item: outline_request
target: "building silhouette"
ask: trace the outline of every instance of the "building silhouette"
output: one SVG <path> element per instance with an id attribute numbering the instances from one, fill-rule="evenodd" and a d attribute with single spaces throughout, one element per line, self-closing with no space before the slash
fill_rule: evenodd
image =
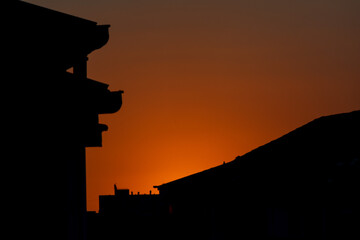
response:
<path id="1" fill-rule="evenodd" d="M 101 133 L 107 130 L 107 126 L 99 123 L 99 114 L 114 113 L 119 110 L 122 104 L 122 91 L 110 91 L 107 84 L 87 78 L 87 60 L 90 53 L 104 46 L 109 38 L 108 25 L 99 25 L 95 22 L 45 8 L 21 1 L 3 1 L 2 6 L 2 18 L 4 16 L 2 65 L 4 100 L 5 119 L 4 138 L 5 145 L 3 154 L 8 158 L 4 166 L 8 175 L 6 194 L 9 200 L 5 205 L 7 230 L 11 239 L 29 238 L 34 239 L 63 239 L 82 240 L 86 238 L 86 189 L 85 148 L 101 146 Z"/>
<path id="2" fill-rule="evenodd" d="M 86 147 L 100 147 L 102 142 L 101 135 L 108 127 L 99 123 L 99 114 L 116 113 L 122 106 L 122 91 L 110 91 L 107 84 L 87 78 L 87 60 L 90 53 L 104 46 L 109 38 L 108 25 L 99 25 L 95 22 L 20 1 L 3 1 L 2 6 L 3 27 L 2 36 L 2 82 L 3 156 L 2 167 L 5 178 L 3 192 L 3 235 L 11 239 L 55 239 L 84 240 L 88 231 L 88 239 L 105 239 L 124 238 L 141 239 L 146 237 L 168 239 L 231 239 L 235 238 L 254 239 L 360 239 L 360 213 L 358 188 L 360 183 L 360 111 L 340 114 L 319 118 L 230 162 L 156 187 L 160 195 L 133 195 L 127 190 L 115 189 L 115 196 L 100 196 L 100 212 L 86 214 Z"/>
<path id="3" fill-rule="evenodd" d="M 319 118 L 230 162 L 177 180 L 154 187 L 159 190 L 160 195 L 139 195 L 129 194 L 129 189 L 118 189 L 114 185 L 114 195 L 99 196 L 99 213 L 88 212 L 89 226 L 89 236 L 93 239 L 142 239 L 150 237 L 156 239 L 314 239 L 360 239 L 360 213 L 358 189 L 360 182 L 360 110 L 348 113 L 338 114 Z"/>
<path id="4" fill-rule="evenodd" d="M 303 126 L 228 163 L 155 187 L 159 190 L 163 207 L 163 220 L 160 230 L 163 236 L 173 239 L 330 239 L 360 239 L 360 198 L 358 192 L 360 184 L 360 110 L 355 112 L 340 114 L 319 118 Z"/>
<path id="5" fill-rule="evenodd" d="M 141 217 L 152 216 L 158 213 L 160 200 L 159 195 L 150 193 L 148 194 L 142 194 L 138 193 L 136 194 L 130 193 L 129 189 L 117 189 L 116 185 L 114 185 L 114 195 L 99 195 L 99 215 L 111 215 L 115 214 L 129 217 L 134 216 L 139 218 Z"/>
<path id="6" fill-rule="evenodd" d="M 92 212 L 88 212 L 88 222 L 89 226 L 88 231 L 89 240 L 102 239 L 142 239 L 146 238 L 159 239 L 159 232 L 156 231 L 161 222 L 161 212 L 162 205 L 160 197 L 158 194 L 139 194 L 141 193 L 134 194 L 127 189 L 117 189 L 116 185 L 114 185 L 114 195 L 99 195 L 99 213 Z"/>

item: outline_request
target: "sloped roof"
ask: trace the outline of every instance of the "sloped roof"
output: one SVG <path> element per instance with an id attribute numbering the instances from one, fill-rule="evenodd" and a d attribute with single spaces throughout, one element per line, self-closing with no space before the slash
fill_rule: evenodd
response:
<path id="1" fill-rule="evenodd" d="M 71 15 L 61 12 L 47 8 L 22 1 L 12 1 L 12 3 L 17 10 L 17 14 L 13 17 L 19 17 L 21 13 L 26 15 L 23 17 L 23 21 L 29 21 L 34 23 L 37 22 L 43 24 L 48 24 L 49 22 L 52 24 L 60 24 L 59 20 L 61 20 L 61 25 L 68 24 L 75 24 L 82 25 L 87 24 L 96 25 L 96 22 L 79 17 Z M 29 17 L 28 19 L 24 17 Z M 46 20 L 46 22 L 43 21 Z"/>
<path id="2" fill-rule="evenodd" d="M 284 177 L 291 179 L 300 178 L 304 181 L 307 177 L 313 181 L 315 176 L 323 181 L 333 181 L 337 174 L 337 169 L 340 166 L 351 166 L 355 165 L 358 170 L 360 163 L 360 111 L 338 114 L 319 118 L 312 121 L 307 124 L 292 131 L 287 134 L 256 149 L 228 163 L 158 186 L 153 186 L 160 190 L 175 187 L 188 185 L 190 186 L 206 184 L 221 184 L 221 182 L 236 181 L 249 181 L 249 177 L 254 181 L 284 181 Z"/>
<path id="3" fill-rule="evenodd" d="M 5 34 L 5 41 L 9 41 L 7 45 L 12 46 L 10 49 L 13 55 L 25 56 L 29 59 L 41 61 L 41 65 L 58 61 L 57 66 L 63 64 L 65 68 L 71 67 L 76 58 L 85 56 L 95 50 L 100 48 L 106 44 L 109 38 L 108 29 L 110 25 L 98 25 L 96 22 L 36 5 L 21 1 L 12 1 L 4 5 L 3 11 L 7 22 L 4 32 Z"/>

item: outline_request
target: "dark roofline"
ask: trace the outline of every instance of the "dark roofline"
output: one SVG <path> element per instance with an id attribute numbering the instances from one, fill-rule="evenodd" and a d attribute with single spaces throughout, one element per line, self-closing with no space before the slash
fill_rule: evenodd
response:
<path id="1" fill-rule="evenodd" d="M 198 178 L 206 174 L 206 175 L 214 173 L 222 169 L 226 169 L 238 163 L 243 160 L 247 159 L 260 151 L 272 148 L 276 144 L 285 140 L 285 139 L 294 135 L 306 128 L 319 125 L 319 123 L 325 121 L 337 118 L 341 118 L 355 115 L 360 116 L 360 110 L 350 112 L 330 115 L 317 118 L 302 126 L 276 139 L 256 148 L 253 150 L 241 156 L 236 157 L 234 160 L 228 163 L 217 166 L 188 176 L 166 183 L 160 185 L 152 186 L 159 190 L 162 188 L 175 185 L 186 182 L 195 180 L 193 178 Z M 360 126 L 360 121 L 359 124 Z"/>
<path id="2" fill-rule="evenodd" d="M 22 4 L 23 6 L 34 10 L 41 11 L 44 13 L 46 12 L 52 17 L 59 17 L 68 18 L 70 22 L 71 21 L 74 22 L 78 22 L 82 24 L 88 24 L 95 25 L 98 23 L 93 21 L 76 16 L 68 14 L 51 9 L 41 6 L 30 3 L 23 1 L 18 1 L 13 3 Z"/>
<path id="3" fill-rule="evenodd" d="M 68 69 L 84 59 L 89 54 L 95 50 L 104 46 L 109 41 L 109 29 L 110 25 L 98 25 L 96 22 L 29 3 L 21 1 L 13 1 L 6 5 L 4 11 L 8 13 L 7 19 L 9 23 L 6 26 L 9 32 L 7 41 L 17 47 L 14 51 L 13 56 L 32 56 L 37 55 L 37 64 L 44 66 L 50 63 L 59 68 Z M 27 42 L 22 40 L 27 38 Z"/>
<path id="4" fill-rule="evenodd" d="M 223 165 L 216 166 L 209 169 L 207 169 L 203 171 L 189 175 L 179 179 L 174 180 L 170 182 L 159 185 L 154 185 L 153 188 L 155 188 L 159 190 L 163 187 L 166 186 L 173 184 L 180 183 L 178 182 L 183 182 L 194 178 L 199 177 L 204 174 L 209 173 L 220 168 L 225 166 L 227 164 L 221 164 Z M 238 159 L 239 155 L 238 157 L 237 156 L 235 160 Z M 230 164 L 231 162 L 227 163 Z"/>

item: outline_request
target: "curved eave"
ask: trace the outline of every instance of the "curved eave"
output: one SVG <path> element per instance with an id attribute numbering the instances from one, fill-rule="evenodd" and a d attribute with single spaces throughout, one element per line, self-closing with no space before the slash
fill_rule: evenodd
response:
<path id="1" fill-rule="evenodd" d="M 100 113 L 98 114 L 110 114 L 119 111 L 122 105 L 122 97 L 123 91 L 114 91 L 110 92 L 110 90 L 102 100 L 101 107 L 98 112 Z"/>
<path id="2" fill-rule="evenodd" d="M 108 42 L 109 38 L 109 29 L 110 25 L 97 25 L 94 31 L 94 36 L 92 42 L 92 46 L 90 50 L 90 52 L 100 48 L 102 47 Z"/>

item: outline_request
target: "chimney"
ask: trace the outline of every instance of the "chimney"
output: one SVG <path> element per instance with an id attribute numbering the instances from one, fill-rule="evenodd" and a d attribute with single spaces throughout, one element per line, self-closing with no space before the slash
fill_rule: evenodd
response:
<path id="1" fill-rule="evenodd" d="M 117 195 L 117 189 L 118 191 L 116 184 L 114 184 L 114 195 Z"/>

